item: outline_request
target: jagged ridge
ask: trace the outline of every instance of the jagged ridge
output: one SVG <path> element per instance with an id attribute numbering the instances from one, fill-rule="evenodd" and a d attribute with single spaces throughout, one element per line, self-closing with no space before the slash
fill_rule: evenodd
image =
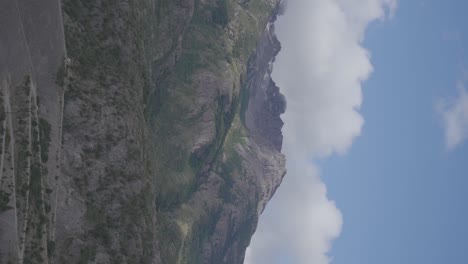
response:
<path id="1" fill-rule="evenodd" d="M 2 151 L 1 168 L 0 218 L 13 228 L 3 228 L 0 240 L 1 263 L 241 263 L 260 214 L 285 175 L 284 156 L 280 153 L 282 140 L 280 115 L 285 110 L 285 100 L 270 77 L 272 63 L 281 46 L 274 35 L 274 23 L 279 6 L 276 0 L 249 1 L 207 0 L 99 1 L 63 0 L 63 13 L 60 2 L 49 0 L 38 9 L 29 1 L 19 0 L 15 3 L 7 2 L 1 4 L 7 23 L 0 26 L 2 35 L 9 35 L 6 48 L 1 49 L 0 73 L 1 85 L 0 118 Z M 55 21 L 53 31 L 45 20 Z"/>

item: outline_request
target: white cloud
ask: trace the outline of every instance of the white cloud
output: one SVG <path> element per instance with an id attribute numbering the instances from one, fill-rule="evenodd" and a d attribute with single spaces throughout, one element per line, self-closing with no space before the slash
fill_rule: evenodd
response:
<path id="1" fill-rule="evenodd" d="M 341 230 L 342 222 L 341 214 L 333 201 L 327 200 L 326 187 L 321 181 L 316 167 L 301 157 L 290 157 L 288 177 L 273 199 L 271 205 L 262 217 L 256 234 L 249 249 L 245 263 L 252 264 L 285 264 L 279 260 L 278 256 L 287 255 L 293 257 L 296 261 L 291 263 L 314 263 L 321 264 L 330 262 L 326 254 L 330 248 L 332 240 L 338 236 Z"/>
<path id="2" fill-rule="evenodd" d="M 450 150 L 452 150 L 461 144 L 468 136 L 468 93 L 464 86 L 464 85 L 461 81 L 458 85 L 458 90 L 459 92 L 458 97 L 450 100 L 441 100 L 438 105 L 437 110 L 441 116 L 443 122 L 445 134 L 445 141 L 446 147 Z"/>
<path id="3" fill-rule="evenodd" d="M 284 132 L 284 151 L 288 160 L 287 165 L 288 173 L 282 185 L 262 216 L 256 233 L 247 252 L 245 264 L 282 264 L 281 257 L 287 256 L 291 260 L 286 263 L 305 264 L 326 264 L 331 262 L 328 254 L 333 240 L 340 235 L 342 224 L 342 217 L 334 202 L 328 199 L 325 185 L 320 178 L 318 168 L 310 161 L 314 158 L 322 158 L 335 153 L 344 154 L 361 131 L 364 121 L 359 111 L 362 101 L 361 83 L 367 79 L 373 70 L 370 60 L 370 54 L 362 45 L 366 28 L 371 22 L 393 15 L 397 6 L 396 0 L 290 0 L 288 4 L 287 13 L 277 21 L 277 32 L 283 48 L 274 66 L 273 77 L 287 98 L 288 108 L 283 117 L 285 123 Z"/>

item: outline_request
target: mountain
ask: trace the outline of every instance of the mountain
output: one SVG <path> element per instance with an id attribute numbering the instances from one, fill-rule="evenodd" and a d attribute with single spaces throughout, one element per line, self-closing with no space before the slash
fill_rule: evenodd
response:
<path id="1" fill-rule="evenodd" d="M 274 23 L 281 8 L 279 0 L 42 0 L 9 0 L 0 2 L 0 181 L 0 263 L 243 263 L 245 251 L 255 230 L 258 218 L 285 175 L 285 157 L 281 152 L 283 123 L 280 116 L 286 109 L 286 100 L 270 77 L 274 60 L 281 46 L 274 33 Z"/>

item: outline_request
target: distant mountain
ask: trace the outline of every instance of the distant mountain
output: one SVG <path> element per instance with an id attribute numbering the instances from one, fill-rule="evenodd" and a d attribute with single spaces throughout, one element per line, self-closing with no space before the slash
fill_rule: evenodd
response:
<path id="1" fill-rule="evenodd" d="M 286 101 L 271 78 L 272 64 L 281 46 L 274 33 L 274 23 L 281 8 L 278 0 L 106 0 L 96 1 L 74 0 L 8 0 L 0 2 L 0 219 L 0 263 L 239 263 L 243 263 L 245 251 L 255 230 L 259 216 L 285 176 L 285 157 L 281 153 L 282 139 L 280 115 L 285 111 Z"/>

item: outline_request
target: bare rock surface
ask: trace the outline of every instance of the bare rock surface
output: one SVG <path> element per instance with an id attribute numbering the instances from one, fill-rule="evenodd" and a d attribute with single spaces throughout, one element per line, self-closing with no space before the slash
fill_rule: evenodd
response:
<path id="1" fill-rule="evenodd" d="M 6 0 L 0 2 L 0 219 L 0 263 L 218 263 L 243 263 L 245 250 L 256 227 L 258 218 L 285 175 L 285 157 L 281 153 L 282 136 L 280 115 L 285 111 L 286 103 L 270 76 L 272 64 L 281 47 L 274 33 L 274 22 L 279 11 L 278 0 L 239 1 L 227 0 L 126 0 L 122 1 L 106 0 L 93 1 L 77 0 Z"/>

